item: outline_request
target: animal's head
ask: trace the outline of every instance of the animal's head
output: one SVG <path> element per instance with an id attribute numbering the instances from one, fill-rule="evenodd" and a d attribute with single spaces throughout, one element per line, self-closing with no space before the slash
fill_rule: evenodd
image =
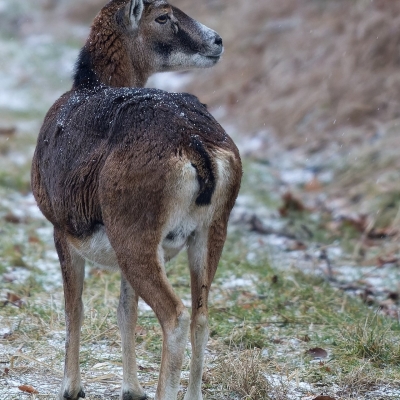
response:
<path id="1" fill-rule="evenodd" d="M 223 52 L 222 38 L 214 31 L 191 18 L 177 8 L 172 6 L 165 0 L 111 0 L 99 13 L 95 19 L 88 39 L 80 55 L 76 67 L 74 87 L 85 86 L 92 86 L 101 83 L 112 86 L 143 86 L 150 75 L 157 72 L 211 67 L 219 61 Z"/>
<path id="2" fill-rule="evenodd" d="M 172 6 L 166 0 L 130 0 L 119 13 L 124 15 L 124 25 L 128 26 L 133 40 L 143 43 L 143 49 L 153 55 L 154 68 L 158 71 L 163 71 L 193 68 L 206 68 L 215 65 L 219 60 L 223 52 L 222 39 L 216 32 L 193 19 L 177 8 Z"/>

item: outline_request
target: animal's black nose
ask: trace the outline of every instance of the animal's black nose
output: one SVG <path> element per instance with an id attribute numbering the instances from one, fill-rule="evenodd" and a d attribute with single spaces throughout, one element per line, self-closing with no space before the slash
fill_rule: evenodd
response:
<path id="1" fill-rule="evenodd" d="M 223 43 L 222 39 L 218 34 L 215 39 L 215 44 L 218 45 L 222 45 Z"/>

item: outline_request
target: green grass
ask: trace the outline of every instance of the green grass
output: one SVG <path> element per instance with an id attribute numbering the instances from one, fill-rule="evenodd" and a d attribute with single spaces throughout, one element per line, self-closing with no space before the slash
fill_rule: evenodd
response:
<path id="1" fill-rule="evenodd" d="M 252 162 L 243 158 L 242 162 L 243 164 L 243 179 L 241 187 L 241 193 L 244 193 L 250 196 L 254 202 L 273 209 L 278 208 L 280 200 L 278 193 L 271 192 L 270 187 L 275 178 L 271 174 L 270 169 L 266 168 L 264 164 Z"/>
<path id="2" fill-rule="evenodd" d="M 355 385 L 354 381 L 348 382 L 352 375 L 364 387 L 371 387 L 400 381 L 400 328 L 398 322 L 381 316 L 357 299 L 349 297 L 320 279 L 292 269 L 280 270 L 273 268 L 261 253 L 258 261 L 246 261 L 246 248 L 244 242 L 236 234 L 232 234 L 227 243 L 211 293 L 210 322 L 210 352 L 218 356 L 209 368 L 213 384 L 205 391 L 212 400 L 217 386 L 221 395 L 233 389 L 225 381 L 218 382 L 219 371 L 229 355 L 234 355 L 241 363 L 252 362 L 254 367 L 254 353 L 247 353 L 259 348 L 261 359 L 257 363 L 260 373 L 274 373 L 285 370 L 285 376 L 293 376 L 314 386 L 317 393 L 321 385 L 330 390 L 334 385 L 348 391 Z M 60 369 L 63 354 L 62 347 L 56 351 L 49 347 L 49 341 L 64 328 L 62 300 L 60 290 L 47 291 L 41 279 L 41 272 L 35 270 L 34 274 L 20 284 L 1 282 L 0 287 L 1 292 L 11 291 L 23 299 L 24 305 L 22 309 L 9 304 L 1 309 L 2 324 L 16 327 L 6 344 L 16 349 L 22 345 L 33 357 L 50 357 L 48 362 Z M 113 362 L 120 363 L 119 333 L 116 324 L 116 312 L 119 290 L 119 274 L 93 270 L 85 282 L 84 299 L 86 314 L 82 332 L 82 343 L 81 362 L 83 370 L 89 373 L 94 364 L 105 361 L 98 351 L 93 351 L 92 346 L 102 343 L 110 348 Z M 139 319 L 140 333 L 137 344 L 140 361 L 154 365 L 150 372 L 156 376 L 161 353 L 161 330 L 152 312 L 142 312 Z M 178 259 L 167 266 L 168 274 L 178 293 L 185 298 L 190 298 L 189 279 L 185 255 L 180 255 Z M 317 364 L 305 355 L 306 349 L 320 346 L 329 352 L 329 358 Z M 242 277 L 253 279 L 254 285 L 244 288 L 226 288 L 222 284 L 230 279 Z M 38 245 L 37 258 L 42 245 Z M 249 397 L 255 400 L 263 397 Z M 250 359 L 245 361 L 246 353 Z"/>
<path id="3" fill-rule="evenodd" d="M 342 328 L 340 343 L 342 345 L 337 348 L 337 353 L 369 360 L 372 364 L 378 368 L 384 368 L 388 366 L 400 367 L 400 343 L 397 339 L 399 334 L 399 328 L 398 324 L 394 324 L 390 321 L 383 319 L 376 314 L 368 316 L 364 321 L 359 321 L 354 325 Z"/>
<path id="4" fill-rule="evenodd" d="M 276 269 L 268 260 L 268 246 L 249 251 L 249 243 L 243 231 L 232 230 L 229 235 L 210 295 L 210 334 L 209 349 L 210 359 L 207 369 L 208 380 L 204 385 L 205 399 L 231 399 L 249 396 L 245 399 L 263 399 L 262 390 L 251 392 L 253 386 L 243 387 L 250 378 L 256 383 L 260 377 L 281 375 L 282 382 L 266 381 L 266 387 L 282 394 L 279 400 L 290 399 L 290 383 L 297 380 L 311 385 L 311 390 L 315 395 L 321 393 L 321 386 L 328 393 L 355 393 L 359 396 L 378 385 L 396 386 L 400 379 L 399 353 L 400 329 L 398 322 L 381 316 L 358 299 L 349 297 L 320 278 L 293 268 Z M 2 185 L 0 176 L 0 196 L 10 201 L 5 205 L 0 204 L 0 274 L 10 271 L 14 275 L 28 278 L 10 282 L 0 279 L 0 293 L 4 300 L 9 291 L 22 299 L 22 305 L 6 303 L 0 310 L 0 325 L 11 328 L 11 335 L 0 341 L 12 356 L 22 347 L 31 360 L 16 358 L 12 362 L 16 376 L 22 375 L 18 368 L 28 366 L 40 372 L 43 361 L 51 372 L 48 376 L 55 386 L 62 369 L 65 325 L 60 273 L 55 259 L 48 254 L 55 251 L 48 222 L 28 217 L 17 223 L 6 222 L 5 216 L 13 211 L 13 199 L 24 194 L 29 183 L 29 162 L 1 172 L 7 183 Z M 85 318 L 82 330 L 81 364 L 84 379 L 92 379 L 93 366 L 104 363 L 104 370 L 97 371 L 107 376 L 109 365 L 121 367 L 120 342 L 116 319 L 119 291 L 119 274 L 89 268 L 84 294 Z M 140 312 L 137 351 L 141 369 L 141 379 L 150 387 L 155 387 L 162 348 L 161 330 L 153 312 Z M 310 242 L 328 243 L 335 239 L 326 229 L 324 216 L 316 216 L 309 212 L 298 213 L 294 212 L 288 215 L 286 220 L 296 232 L 304 231 L 303 224 L 313 236 L 303 239 Z M 166 266 L 168 277 L 179 295 L 187 301 L 191 298 L 186 254 L 182 254 Z M 264 177 L 265 191 L 262 184 L 257 202 L 266 202 L 276 210 L 279 206 L 279 199 L 268 198 L 268 177 Z M 306 350 L 315 347 L 321 347 L 328 351 L 329 357 L 319 363 L 306 356 Z M 253 173 L 260 172 L 260 166 L 247 165 L 244 188 L 255 190 Z M 22 136 L 15 137 L 10 145 L 13 151 L 34 144 L 34 139 Z M 341 241 L 357 239 L 357 233 L 343 225 Z M 50 284 L 46 268 L 41 267 L 42 261 L 55 267 Z M 236 376 L 235 372 L 247 365 L 252 376 Z M 245 279 L 245 286 L 225 285 L 235 279 Z M 229 362 L 232 367 L 228 375 L 220 373 Z M 101 385 L 108 387 L 109 381 L 105 380 Z M 243 382 L 237 388 L 233 382 Z"/>

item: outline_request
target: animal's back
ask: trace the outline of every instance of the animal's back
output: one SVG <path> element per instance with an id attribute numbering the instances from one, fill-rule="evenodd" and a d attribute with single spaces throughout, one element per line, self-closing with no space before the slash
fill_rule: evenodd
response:
<path id="1" fill-rule="evenodd" d="M 32 186 L 40 208 L 47 218 L 55 225 L 67 226 L 70 233 L 75 236 L 83 236 L 90 235 L 98 224 L 102 224 L 102 212 L 99 200 L 99 177 L 107 160 L 117 152 L 120 165 L 116 166 L 116 174 L 133 168 L 139 171 L 143 170 L 157 179 L 159 190 L 164 190 L 165 174 L 174 158 L 178 161 L 183 155 L 189 158 L 196 169 L 199 183 L 199 193 L 197 199 L 199 206 L 209 203 L 215 187 L 215 166 L 212 161 L 212 155 L 217 151 L 234 151 L 234 156 L 238 156 L 236 147 L 222 128 L 208 112 L 195 96 L 183 93 L 170 93 L 156 89 L 100 87 L 94 90 L 82 90 L 69 92 L 62 96 L 48 112 L 40 133 L 33 163 L 32 176 Z"/>

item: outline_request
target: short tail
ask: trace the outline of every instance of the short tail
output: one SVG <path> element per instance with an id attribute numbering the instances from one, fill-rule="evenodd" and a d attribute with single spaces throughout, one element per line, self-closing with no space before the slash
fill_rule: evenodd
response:
<path id="1" fill-rule="evenodd" d="M 196 169 L 197 177 L 200 187 L 198 195 L 196 199 L 196 204 L 200 206 L 205 206 L 211 204 L 211 200 L 216 186 L 215 171 L 215 164 L 200 139 L 197 135 L 191 135 L 190 140 L 190 146 L 193 150 L 191 157 L 192 166 Z"/>

